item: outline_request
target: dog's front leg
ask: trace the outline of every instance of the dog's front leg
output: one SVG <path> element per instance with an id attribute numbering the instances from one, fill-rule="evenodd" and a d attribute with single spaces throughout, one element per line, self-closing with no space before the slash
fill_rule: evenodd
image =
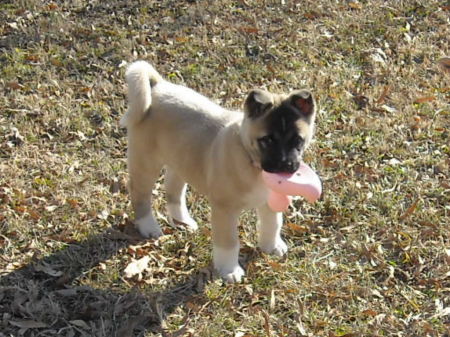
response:
<path id="1" fill-rule="evenodd" d="M 239 248 L 238 225 L 239 211 L 230 209 L 222 206 L 214 205 L 213 204 L 211 217 L 212 229 L 213 253 L 213 263 L 216 270 L 225 281 L 229 283 L 240 282 L 244 274 L 244 270 L 240 267 L 238 259 L 239 255 Z"/>
<path id="2" fill-rule="evenodd" d="M 281 238 L 280 232 L 282 227 L 283 219 L 282 213 L 273 212 L 266 203 L 257 209 L 258 214 L 259 218 L 258 229 L 258 244 L 261 250 L 266 253 L 281 256 L 287 252 L 288 248 L 285 242 Z"/>

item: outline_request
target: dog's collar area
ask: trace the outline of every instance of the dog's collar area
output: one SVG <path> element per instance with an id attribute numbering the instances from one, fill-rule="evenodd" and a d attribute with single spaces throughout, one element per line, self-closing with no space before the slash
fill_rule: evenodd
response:
<path id="1" fill-rule="evenodd" d="M 259 162 L 255 160 L 254 160 L 250 150 L 244 145 L 245 143 L 244 139 L 243 141 L 242 133 L 240 133 L 240 141 L 243 148 L 246 154 L 247 155 L 251 165 L 252 166 L 262 171 L 262 168 Z"/>

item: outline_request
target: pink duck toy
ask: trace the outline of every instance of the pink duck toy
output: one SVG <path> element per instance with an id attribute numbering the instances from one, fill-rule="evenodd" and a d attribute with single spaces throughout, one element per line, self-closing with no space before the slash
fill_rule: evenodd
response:
<path id="1" fill-rule="evenodd" d="M 269 189 L 268 204 L 271 209 L 276 212 L 286 211 L 291 201 L 291 196 L 303 196 L 308 202 L 313 203 L 319 198 L 322 192 L 322 185 L 319 177 L 309 166 L 302 162 L 298 170 L 292 174 L 288 173 L 271 173 L 264 171 L 262 173 L 263 180 Z"/>

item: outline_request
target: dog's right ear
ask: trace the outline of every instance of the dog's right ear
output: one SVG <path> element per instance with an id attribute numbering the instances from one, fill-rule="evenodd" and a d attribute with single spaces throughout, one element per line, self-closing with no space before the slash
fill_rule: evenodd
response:
<path id="1" fill-rule="evenodd" d="M 252 119 L 258 118 L 265 114 L 265 112 L 273 106 L 273 99 L 272 95 L 268 92 L 263 90 L 257 89 L 253 89 L 248 95 L 244 104 L 244 109 L 246 116 Z"/>

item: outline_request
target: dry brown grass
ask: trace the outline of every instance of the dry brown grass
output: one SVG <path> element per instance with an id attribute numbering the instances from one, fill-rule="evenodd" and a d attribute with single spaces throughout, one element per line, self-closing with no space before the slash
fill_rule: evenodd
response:
<path id="1" fill-rule="evenodd" d="M 449 3 L 435 0 L 375 1 L 230 1 L 62 1 L 13 0 L 0 2 L 0 179 L 0 336 L 374 336 L 450 336 L 450 145 L 449 73 L 438 66 L 438 59 L 449 55 Z M 283 234 L 291 248 L 288 256 L 280 260 L 259 253 L 255 248 L 253 212 L 242 215 L 242 261 L 248 273 L 243 284 L 225 285 L 211 276 L 208 204 L 193 191 L 188 194 L 192 212 L 202 227 L 196 235 L 165 225 L 166 236 L 157 241 L 139 239 L 128 224 L 129 203 L 126 192 L 125 135 L 116 122 L 125 110 L 123 65 L 137 58 L 147 59 L 174 82 L 184 83 L 232 108 L 239 108 L 248 89 L 258 86 L 281 92 L 300 87 L 311 87 L 320 105 L 316 140 L 306 158 L 323 178 L 325 194 L 321 201 L 311 206 L 297 200 L 288 213 Z M 123 272 L 129 263 L 145 256 L 150 257 L 148 268 L 129 280 Z M 165 224 L 164 195 L 159 186 L 155 193 L 159 218 Z"/>

